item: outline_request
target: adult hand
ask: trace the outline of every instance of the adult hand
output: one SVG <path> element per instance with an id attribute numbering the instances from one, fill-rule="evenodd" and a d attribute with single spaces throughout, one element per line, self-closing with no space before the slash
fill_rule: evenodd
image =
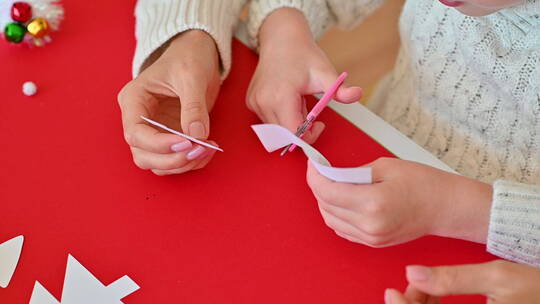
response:
<path id="1" fill-rule="evenodd" d="M 204 167 L 211 159 L 215 151 L 192 143 L 184 138 L 157 129 L 144 122 L 140 117 L 145 116 L 199 139 L 206 140 L 210 132 L 209 112 L 213 106 L 220 87 L 219 58 L 216 46 L 213 40 L 207 33 L 197 30 L 191 30 L 176 36 L 158 57 L 155 61 L 146 63 L 147 67 L 138 77 L 126 84 L 119 94 L 118 101 L 121 108 L 125 139 L 130 147 L 135 164 L 142 169 L 148 169 L 158 175 L 177 174 Z"/>
<path id="2" fill-rule="evenodd" d="M 488 304 L 540 304 L 540 269 L 533 267 L 500 260 L 486 263 L 469 265 L 435 267 L 407 266 L 407 279 L 410 283 L 405 294 L 393 289 L 388 289 L 385 293 L 385 304 L 431 304 L 440 303 L 441 297 L 452 295 L 475 294 L 486 295 Z"/>

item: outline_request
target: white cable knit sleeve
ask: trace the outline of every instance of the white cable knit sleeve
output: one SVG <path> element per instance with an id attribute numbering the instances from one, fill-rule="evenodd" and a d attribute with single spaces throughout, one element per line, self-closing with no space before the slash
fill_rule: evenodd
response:
<path id="1" fill-rule="evenodd" d="M 137 44 L 132 66 L 133 70 L 133 77 L 137 76 L 143 63 L 151 54 L 177 34 L 190 29 L 200 29 L 211 35 L 216 42 L 220 55 L 222 67 L 222 78 L 226 77 L 230 69 L 231 63 L 231 43 L 233 30 L 241 10 L 246 0 L 139 0 L 135 9 L 136 21 L 136 32 Z"/>
<path id="2" fill-rule="evenodd" d="M 258 48 L 258 32 L 266 17 L 279 8 L 295 8 L 303 12 L 309 24 L 311 30 L 315 39 L 319 39 L 326 30 L 335 23 L 341 28 L 350 28 L 356 25 L 378 8 L 384 3 L 384 0 L 364 0 L 354 1 L 332 0 L 253 0 L 250 7 L 248 23 L 248 32 L 251 44 Z"/>
<path id="3" fill-rule="evenodd" d="M 494 190 L 490 221 L 488 233 L 487 248 L 489 252 L 506 259 L 536 266 L 540 266 L 540 186 L 529 185 L 499 180 L 492 185 Z"/>

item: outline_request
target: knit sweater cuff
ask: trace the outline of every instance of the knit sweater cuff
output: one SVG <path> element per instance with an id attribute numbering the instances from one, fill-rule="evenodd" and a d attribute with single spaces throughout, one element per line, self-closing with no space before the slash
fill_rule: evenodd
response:
<path id="1" fill-rule="evenodd" d="M 260 28 L 267 17 L 276 10 L 282 8 L 294 8 L 299 10 L 303 13 L 307 20 L 312 33 L 315 39 L 318 39 L 333 22 L 333 18 L 325 0 L 252 0 L 250 7 L 249 18 L 247 26 L 251 45 L 257 49 L 259 48 L 258 35 Z"/>
<path id="2" fill-rule="evenodd" d="M 540 186 L 529 185 L 498 180 L 493 186 L 494 190 L 487 244 L 487 250 L 491 253 L 506 259 L 531 265 L 540 266 Z"/>
<path id="3" fill-rule="evenodd" d="M 136 30 L 137 45 L 132 68 L 133 78 L 138 75 L 143 64 L 149 56 L 176 35 L 190 29 L 197 29 L 207 32 L 215 41 L 220 55 L 222 80 L 227 76 L 231 66 L 231 44 L 233 28 L 241 7 L 240 1 L 193 0 L 180 1 L 176 0 L 139 0 L 136 9 L 136 15 L 137 19 Z"/>

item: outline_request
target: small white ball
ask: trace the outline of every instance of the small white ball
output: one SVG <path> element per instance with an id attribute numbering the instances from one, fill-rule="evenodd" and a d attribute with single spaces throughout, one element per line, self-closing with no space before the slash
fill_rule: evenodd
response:
<path id="1" fill-rule="evenodd" d="M 37 88 L 36 84 L 30 81 L 28 81 L 24 83 L 22 89 L 24 95 L 28 96 L 32 96 L 36 94 L 37 92 Z"/>

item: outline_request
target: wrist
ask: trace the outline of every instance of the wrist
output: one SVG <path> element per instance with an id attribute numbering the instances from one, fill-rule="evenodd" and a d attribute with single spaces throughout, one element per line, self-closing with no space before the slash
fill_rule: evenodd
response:
<path id="1" fill-rule="evenodd" d="M 170 41 L 168 48 L 185 48 L 187 43 L 196 45 L 200 44 L 204 44 L 212 48 L 217 51 L 217 47 L 216 46 L 213 38 L 206 32 L 201 30 L 195 29 L 190 29 L 179 34 L 172 38 Z"/>
<path id="2" fill-rule="evenodd" d="M 433 232 L 434 235 L 459 239 L 481 243 L 486 243 L 488 230 L 492 199 L 492 186 L 482 182 L 457 175 L 452 175 L 451 179 L 446 186 L 450 190 L 444 201 L 444 208 L 441 209 L 441 215 L 435 224 L 437 227 Z"/>
<path id="3" fill-rule="evenodd" d="M 216 64 L 219 60 L 219 56 L 217 46 L 213 38 L 207 33 L 201 30 L 194 29 L 183 32 L 171 39 L 166 51 L 167 53 L 171 53 L 174 57 L 179 54 L 194 53 L 191 55 L 200 56 L 210 59 L 210 58 L 215 59 Z"/>
<path id="4" fill-rule="evenodd" d="M 210 68 L 210 70 L 220 72 L 220 59 L 218 49 L 213 37 L 206 32 L 201 30 L 192 29 L 184 32 L 178 35 L 171 40 L 165 52 L 164 56 L 169 56 L 169 58 L 175 61 L 181 58 L 194 58 L 198 57 L 204 59 L 204 60 L 196 62 L 205 62 L 204 66 Z"/>
<path id="5" fill-rule="evenodd" d="M 310 45 L 315 44 L 315 42 L 307 21 L 303 13 L 297 9 L 293 8 L 280 8 L 271 13 L 264 21 L 259 32 L 259 45 L 261 53 L 276 46 L 305 44 Z"/>
<path id="6" fill-rule="evenodd" d="M 172 38 L 151 54 L 148 57 L 141 66 L 141 72 L 150 66 L 160 58 L 169 54 L 173 56 L 199 46 L 209 50 L 211 55 L 213 54 L 212 58 L 217 58 L 215 62 L 219 62 L 219 55 L 217 49 L 217 47 L 212 37 L 207 33 L 201 30 L 192 29 L 182 32 Z M 219 70 L 219 63 L 217 65 Z"/>

